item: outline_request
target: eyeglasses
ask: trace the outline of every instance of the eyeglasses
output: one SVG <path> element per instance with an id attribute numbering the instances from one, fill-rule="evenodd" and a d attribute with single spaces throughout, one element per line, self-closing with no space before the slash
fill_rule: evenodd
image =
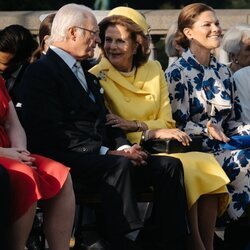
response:
<path id="1" fill-rule="evenodd" d="M 96 36 L 99 36 L 99 30 L 96 31 L 81 27 L 77 26 L 73 26 L 76 28 L 81 29 L 87 31 Z"/>

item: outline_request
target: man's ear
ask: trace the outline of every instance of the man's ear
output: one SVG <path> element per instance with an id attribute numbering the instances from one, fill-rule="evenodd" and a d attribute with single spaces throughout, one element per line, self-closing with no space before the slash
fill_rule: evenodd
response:
<path id="1" fill-rule="evenodd" d="M 193 36 L 192 38 L 192 30 L 189 28 L 184 28 L 183 32 L 188 39 L 191 40 L 192 40 Z"/>
<path id="2" fill-rule="evenodd" d="M 68 29 L 68 34 L 67 34 L 69 39 L 71 39 L 75 41 L 77 36 L 76 33 L 76 28 L 72 27 Z"/>

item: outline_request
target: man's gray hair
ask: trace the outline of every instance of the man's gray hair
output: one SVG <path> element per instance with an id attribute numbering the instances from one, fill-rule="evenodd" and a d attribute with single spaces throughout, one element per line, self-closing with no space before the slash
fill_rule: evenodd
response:
<path id="1" fill-rule="evenodd" d="M 65 5 L 58 10 L 53 21 L 52 27 L 51 30 L 51 35 L 49 41 L 49 43 L 64 41 L 65 40 L 67 36 L 67 32 L 70 27 L 78 26 L 82 27 L 84 23 L 87 23 L 88 18 L 92 16 L 93 16 L 92 10 L 84 5 L 80 5 L 71 3 L 72 4 L 69 4 Z"/>

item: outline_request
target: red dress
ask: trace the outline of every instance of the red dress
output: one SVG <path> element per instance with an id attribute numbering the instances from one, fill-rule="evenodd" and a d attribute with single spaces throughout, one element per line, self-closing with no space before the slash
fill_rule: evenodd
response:
<path id="1" fill-rule="evenodd" d="M 66 167 L 58 162 L 52 160 L 38 155 L 31 155 L 36 158 L 35 164 L 37 168 L 35 169 L 18 161 L 8 158 L 0 156 L 0 164 L 7 169 L 10 178 L 11 188 L 11 216 L 14 221 L 26 212 L 33 203 L 41 199 L 49 199 L 56 195 L 62 187 L 66 179 L 70 169 Z M 5 87 L 5 83 L 2 77 L 0 77 L 0 147 L 10 147 L 10 142 L 3 125 L 7 114 L 9 110 L 9 105 L 10 97 Z"/>

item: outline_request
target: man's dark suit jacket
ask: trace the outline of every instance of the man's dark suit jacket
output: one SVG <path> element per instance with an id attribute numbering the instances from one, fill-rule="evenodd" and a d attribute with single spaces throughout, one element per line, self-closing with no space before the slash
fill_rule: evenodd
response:
<path id="1" fill-rule="evenodd" d="M 122 131 L 105 125 L 107 111 L 104 104 L 103 95 L 98 79 L 94 76 L 86 71 L 84 72 L 89 87 L 95 97 L 95 102 L 93 102 L 81 85 L 68 65 L 53 51 L 49 50 L 46 55 L 28 67 L 23 77 L 22 86 L 22 94 L 23 112 L 22 116 L 23 124 L 27 134 L 30 149 L 34 152 L 45 153 L 56 149 L 65 152 L 69 151 L 80 152 L 87 154 L 99 154 L 100 146 L 105 146 L 111 149 L 115 149 L 120 146 L 129 143 Z"/>

